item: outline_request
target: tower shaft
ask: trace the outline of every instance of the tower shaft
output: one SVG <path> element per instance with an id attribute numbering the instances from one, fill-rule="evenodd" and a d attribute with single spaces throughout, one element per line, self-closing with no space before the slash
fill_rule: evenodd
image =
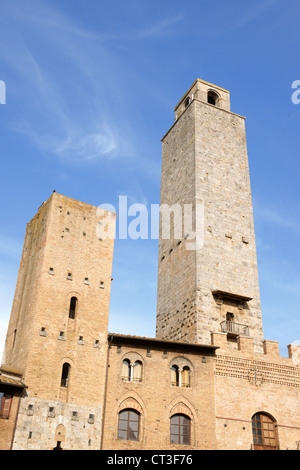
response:
<path id="1" fill-rule="evenodd" d="M 239 335 L 253 336 L 257 349 L 261 348 L 263 336 L 253 216 L 244 118 L 231 112 L 229 92 L 201 80 L 197 80 L 175 108 L 175 122 L 162 141 L 162 160 L 161 205 L 166 205 L 173 209 L 174 230 L 169 238 L 164 237 L 162 223 L 160 232 L 159 251 L 157 321 L 157 336 L 168 339 L 210 344 L 211 333 L 223 331 L 233 343 Z M 176 211 L 181 206 L 182 234 L 181 239 L 176 238 Z M 188 219 L 192 207 L 192 222 Z M 197 237 L 196 243 L 191 243 L 196 233 Z"/>

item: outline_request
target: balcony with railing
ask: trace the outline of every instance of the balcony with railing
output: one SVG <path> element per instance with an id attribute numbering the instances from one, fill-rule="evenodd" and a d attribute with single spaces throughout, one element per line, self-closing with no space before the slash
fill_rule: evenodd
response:
<path id="1" fill-rule="evenodd" d="M 250 334 L 249 327 L 246 325 L 238 323 L 231 321 L 225 321 L 221 323 L 221 331 L 228 334 L 232 336 L 250 336 Z"/>

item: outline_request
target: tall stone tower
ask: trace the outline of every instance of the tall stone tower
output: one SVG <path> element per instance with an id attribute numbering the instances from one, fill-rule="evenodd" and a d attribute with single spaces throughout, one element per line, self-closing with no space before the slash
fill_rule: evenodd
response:
<path id="1" fill-rule="evenodd" d="M 108 216 L 114 218 L 114 214 L 103 211 L 97 211 L 96 207 L 71 199 L 54 192 L 47 202 L 43 203 L 34 218 L 28 223 L 16 289 L 5 346 L 5 366 L 21 372 L 27 387 L 27 397 L 22 401 L 14 441 L 14 449 L 46 449 L 59 448 L 92 449 L 99 446 L 102 424 L 102 413 L 106 368 L 106 350 L 113 251 L 113 239 L 102 239 L 97 236 L 97 224 L 106 223 Z"/>
<path id="2" fill-rule="evenodd" d="M 168 206 L 178 229 L 178 207 L 181 207 L 182 237 L 174 227 L 170 237 L 163 235 L 161 222 L 159 249 L 157 318 L 157 337 L 168 339 L 210 344 L 212 332 L 222 332 L 227 335 L 228 343 L 235 349 L 238 335 L 253 336 L 256 350 L 261 351 L 263 336 L 254 229 L 244 118 L 230 111 L 230 94 L 227 90 L 197 79 L 175 108 L 175 122 L 162 140 L 162 159 L 161 204 Z M 192 228 L 185 216 L 189 207 L 193 209 Z M 197 243 L 191 243 L 193 231 L 198 233 Z"/>

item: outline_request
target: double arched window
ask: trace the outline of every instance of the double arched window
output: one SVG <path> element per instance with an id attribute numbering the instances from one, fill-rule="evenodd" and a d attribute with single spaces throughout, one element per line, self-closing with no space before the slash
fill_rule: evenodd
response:
<path id="1" fill-rule="evenodd" d="M 178 365 L 174 364 L 171 368 L 171 382 L 172 386 L 183 387 L 189 388 L 190 386 L 190 369 L 188 366 L 184 366 L 184 367 L 180 369 Z"/>
<path id="2" fill-rule="evenodd" d="M 124 359 L 122 365 L 122 380 L 126 381 L 135 382 L 142 382 L 142 373 L 143 369 L 142 362 L 138 360 L 133 363 L 128 359 Z"/>

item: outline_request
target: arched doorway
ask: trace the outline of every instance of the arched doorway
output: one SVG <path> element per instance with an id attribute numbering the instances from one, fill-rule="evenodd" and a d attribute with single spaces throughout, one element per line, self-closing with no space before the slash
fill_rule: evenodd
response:
<path id="1" fill-rule="evenodd" d="M 64 425 L 61 424 L 57 426 L 55 433 L 55 438 L 56 446 L 52 449 L 55 450 L 63 450 L 62 445 L 64 441 L 65 443 L 66 434 L 66 430 Z"/>
<path id="2" fill-rule="evenodd" d="M 260 412 L 255 414 L 252 418 L 252 422 L 253 442 L 254 450 L 279 450 L 279 446 L 277 434 L 277 425 L 275 419 L 269 415 L 265 413 Z"/>

